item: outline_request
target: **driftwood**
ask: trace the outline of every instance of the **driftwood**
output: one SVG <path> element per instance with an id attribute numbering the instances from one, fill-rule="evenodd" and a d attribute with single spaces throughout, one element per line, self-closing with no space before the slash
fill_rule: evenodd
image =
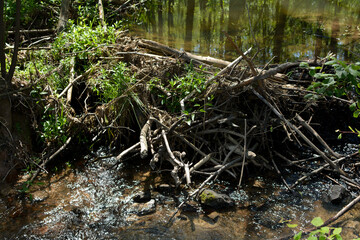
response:
<path id="1" fill-rule="evenodd" d="M 19 30 L 20 34 L 46 34 L 53 33 L 57 30 L 53 29 L 32 29 L 30 30 Z M 15 34 L 15 31 L 8 31 L 7 33 L 10 35 Z"/>
<path id="2" fill-rule="evenodd" d="M 188 62 L 192 61 L 197 64 L 201 65 L 212 64 L 217 66 L 224 67 L 229 66 L 230 62 L 210 57 L 205 57 L 196 55 L 186 52 L 182 52 L 157 42 L 150 40 L 144 40 L 146 39 L 139 41 L 139 46 L 147 49 L 167 55 L 175 58 L 179 58 L 183 59 Z"/>

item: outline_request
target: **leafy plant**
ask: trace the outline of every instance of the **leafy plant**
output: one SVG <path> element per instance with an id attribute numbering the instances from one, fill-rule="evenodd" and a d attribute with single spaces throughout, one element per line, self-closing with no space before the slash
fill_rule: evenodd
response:
<path id="1" fill-rule="evenodd" d="M 130 74 L 127 68 L 125 63 L 121 62 L 114 66 L 112 70 L 101 69 L 101 73 L 98 79 L 95 79 L 93 91 L 94 90 L 100 98 L 100 100 L 104 102 L 108 102 L 117 97 L 122 95 L 128 88 L 134 84 L 136 80 L 135 77 Z"/>
<path id="2" fill-rule="evenodd" d="M 160 103 L 166 107 L 168 111 L 175 113 L 181 112 L 180 100 L 182 99 L 195 89 L 200 95 L 204 92 L 206 88 L 205 83 L 207 79 L 205 75 L 201 72 L 196 72 L 191 64 L 186 67 L 186 74 L 182 76 L 176 76 L 169 80 L 167 84 L 163 84 L 159 79 L 155 78 L 150 81 L 150 87 L 153 93 L 157 95 L 160 100 Z M 200 99 L 194 97 L 189 100 L 190 104 L 188 104 L 185 113 L 194 118 L 193 111 L 196 110 L 201 112 L 205 112 L 204 105 Z M 206 105 L 211 107 L 211 101 L 213 100 L 213 96 L 211 96 L 206 99 L 207 101 Z"/>
<path id="3" fill-rule="evenodd" d="M 59 59 L 64 54 L 75 54 L 80 59 L 84 59 L 97 57 L 103 54 L 104 51 L 100 48 L 110 44 L 115 43 L 116 39 L 116 28 L 109 26 L 106 30 L 100 26 L 93 28 L 92 25 L 87 25 L 83 22 L 81 22 L 76 26 L 73 21 L 69 21 L 68 28 L 67 30 L 63 32 L 57 37 L 52 45 L 53 51 L 53 55 L 55 59 Z"/>
<path id="4" fill-rule="evenodd" d="M 50 108 L 45 111 L 43 116 L 42 119 L 42 124 L 43 128 L 42 130 L 41 137 L 44 141 L 45 142 L 51 142 L 58 141 L 61 143 L 65 143 L 67 139 L 66 132 L 65 132 L 67 125 L 67 120 L 65 115 L 64 114 L 63 109 L 60 109 L 59 114 L 54 108 Z"/>
<path id="5" fill-rule="evenodd" d="M 312 225 L 319 228 L 309 233 L 309 238 L 308 236 L 307 240 L 334 240 L 332 239 L 340 240 L 342 239 L 341 235 L 340 235 L 342 231 L 342 228 L 328 227 L 327 226 L 321 227 L 324 223 L 324 221 L 319 217 L 315 217 L 311 222 Z M 296 240 L 304 239 L 303 237 L 302 239 L 303 232 L 301 231 L 294 235 L 293 239 Z M 288 227 L 292 228 L 296 228 L 298 224 L 287 224 Z"/>
<path id="6" fill-rule="evenodd" d="M 349 64 L 349 65 L 342 61 L 332 58 L 332 60 L 327 62 L 325 65 L 332 66 L 334 70 L 334 73 L 330 73 L 316 72 L 322 68 L 320 67 L 311 67 L 306 63 L 302 63 L 301 66 L 309 69 L 309 74 L 314 77 L 315 81 L 307 88 L 321 95 L 341 97 L 345 96 L 349 99 L 354 100 L 354 103 L 349 108 L 354 112 L 353 115 L 356 119 L 360 114 L 360 62 L 353 64 Z M 319 96 L 315 94 L 309 94 L 304 97 L 309 98 L 317 99 Z"/>

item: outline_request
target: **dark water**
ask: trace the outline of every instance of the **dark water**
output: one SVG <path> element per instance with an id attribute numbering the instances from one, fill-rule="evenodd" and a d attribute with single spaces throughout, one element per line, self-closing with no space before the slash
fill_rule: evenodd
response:
<path id="1" fill-rule="evenodd" d="M 259 51 L 256 61 L 263 64 L 275 56 L 274 62 L 281 62 L 307 58 L 325 57 L 329 51 L 333 52 L 341 59 L 348 61 L 360 61 L 360 1 L 356 0 L 256 0 L 247 1 L 243 0 L 166 0 L 162 1 L 148 1 L 147 11 L 142 15 L 143 24 L 133 29 L 133 34 L 146 38 L 155 40 L 173 47 L 202 55 L 207 55 L 228 60 L 233 60 L 237 54 L 232 44 L 227 40 L 223 32 L 228 33 L 237 45 L 244 51 L 250 47 L 254 48 Z"/>
<path id="2" fill-rule="evenodd" d="M 246 180 L 244 187 L 239 191 L 235 189 L 229 183 L 219 180 L 208 185 L 211 189 L 228 194 L 236 203 L 236 207 L 232 209 L 218 213 L 219 217 L 215 222 L 208 216 L 209 210 L 199 208 L 196 212 L 181 212 L 169 226 L 167 224 L 176 207 L 184 198 L 184 194 L 180 193 L 173 195 L 161 194 L 154 189 L 156 185 L 166 182 L 163 176 L 149 170 L 149 166 L 140 160 L 129 164 L 113 165 L 117 163 L 114 157 L 105 158 L 99 161 L 94 161 L 94 156 L 87 156 L 80 165 L 73 168 L 68 168 L 50 177 L 44 177 L 40 180 L 44 185 L 34 184 L 31 188 L 32 201 L 23 198 L 17 199 L 8 194 L 0 197 L 0 239 L 273 239 L 292 231 L 285 224 L 289 222 L 299 224 L 299 229 L 309 225 L 311 219 L 319 216 L 326 220 L 334 215 L 344 204 L 337 206 L 327 205 L 322 202 L 323 195 L 332 183 L 324 180 L 317 181 L 313 180 L 295 189 L 299 193 L 294 195 L 285 191 L 285 187 L 277 177 L 255 177 Z M 138 217 L 136 205 L 133 200 L 133 196 L 141 190 L 149 188 L 153 198 L 157 204 L 155 213 Z M 360 216 L 360 205 L 341 218 L 340 226 L 343 227 L 343 239 L 351 239 L 359 235 L 360 224 L 358 220 Z M 284 171 L 287 180 L 291 185 L 301 174 L 292 173 L 287 176 Z M 100 150 L 97 155 L 102 156 L 107 154 Z"/>

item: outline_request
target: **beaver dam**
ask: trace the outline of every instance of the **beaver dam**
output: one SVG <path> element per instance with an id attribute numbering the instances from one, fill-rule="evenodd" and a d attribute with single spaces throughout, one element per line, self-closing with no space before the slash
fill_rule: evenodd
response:
<path id="1" fill-rule="evenodd" d="M 5 83 L 1 95 L 3 104 L 11 103 L 10 122 L 2 122 L 1 155 L 6 155 L 1 172 L 3 181 L 1 189 L 0 236 L 5 239 L 222 239 L 290 239 L 301 230 L 305 235 L 321 227 L 330 226 L 328 236 L 342 229 L 341 235 L 347 239 L 359 238 L 360 163 L 358 155 L 360 65 L 343 63 L 331 52 L 321 58 L 316 55 L 312 59 L 274 64 L 272 59 L 263 59 L 264 64 L 258 65 L 254 60 L 260 51 L 251 48 L 241 49 L 230 34 L 223 32 L 224 41 L 233 48 L 237 56 L 224 59 L 198 55 L 165 45 L 156 41 L 135 37 L 112 26 L 99 26 L 95 28 L 70 22 L 67 31 L 60 33 L 46 45 L 19 48 L 17 68 L 9 88 Z M 324 220 L 314 226 L 309 223 L 317 216 Z M 23 31 L 23 35 L 40 34 L 44 33 Z M 11 180 L 15 182 L 15 186 L 4 183 Z"/>

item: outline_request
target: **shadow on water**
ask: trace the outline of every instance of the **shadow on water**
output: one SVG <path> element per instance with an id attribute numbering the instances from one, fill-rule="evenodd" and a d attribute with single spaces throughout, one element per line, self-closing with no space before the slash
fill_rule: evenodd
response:
<path id="1" fill-rule="evenodd" d="M 295 195 L 287 192 L 283 185 L 276 176 L 256 177 L 249 178 L 241 190 L 235 190 L 229 182 L 218 180 L 210 184 L 212 189 L 229 195 L 235 202 L 237 206 L 227 211 L 212 212 L 212 210 L 199 208 L 191 211 L 182 211 L 175 219 L 171 226 L 167 224 L 176 207 L 184 198 L 184 193 L 167 194 L 157 191 L 156 186 L 165 182 L 164 176 L 150 171 L 147 164 L 136 163 L 116 165 L 116 161 L 114 157 L 106 158 L 95 162 L 93 157 L 87 156 L 79 167 L 69 168 L 51 177 L 42 179 L 43 185 L 35 185 L 31 188 L 32 202 L 28 200 L 18 200 L 0 197 L 0 239 L 7 239 L 267 239 L 279 237 L 292 231 L 286 226 L 287 222 L 298 223 L 302 229 L 316 216 L 320 216 L 324 219 L 331 217 L 346 203 L 339 205 L 325 204 L 322 200 L 331 183 L 314 179 L 306 184 L 298 187 Z M 356 207 L 348 214 L 342 218 L 340 223 L 343 228 L 344 236 L 357 236 L 359 227 L 360 208 Z M 133 202 L 134 196 L 143 190 L 150 190 L 152 198 L 156 204 L 156 210 L 140 215 L 139 204 Z M 299 176 L 290 171 L 284 174 L 289 184 L 294 183 Z M 101 150 L 96 153 L 97 156 L 106 156 L 105 152 Z M 349 146 L 351 151 L 357 146 Z"/>
<path id="2" fill-rule="evenodd" d="M 303 58 L 325 57 L 329 51 L 337 54 L 339 58 L 348 61 L 358 61 L 360 57 L 360 31 L 360 1 L 339 1 L 319 0 L 315 1 L 309 0 L 300 1 L 294 0 L 254 1 L 238 0 L 215 1 L 211 0 L 169 0 L 167 1 L 147 1 L 149 5 L 156 5 L 146 12 L 148 16 L 143 24 L 132 29 L 133 34 L 158 41 L 175 48 L 203 55 L 208 55 L 232 61 L 237 54 L 233 46 L 227 41 L 223 34 L 224 30 L 232 37 L 236 44 L 244 49 L 251 47 L 257 47 L 259 54 L 256 60 L 260 63 L 264 63 L 276 56 L 275 62 L 291 61 Z"/>

